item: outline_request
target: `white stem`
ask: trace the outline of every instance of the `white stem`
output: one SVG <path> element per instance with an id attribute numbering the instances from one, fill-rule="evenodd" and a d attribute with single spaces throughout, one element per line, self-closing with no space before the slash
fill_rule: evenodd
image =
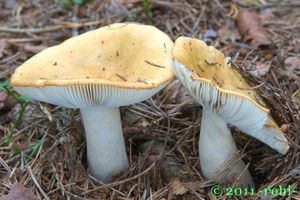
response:
<path id="1" fill-rule="evenodd" d="M 233 182 L 242 171 L 245 170 L 241 176 L 239 180 L 239 186 L 254 186 L 251 176 L 249 172 L 246 168 L 244 162 L 241 160 L 234 162 L 231 167 L 222 171 L 224 168 L 237 152 L 237 148 L 230 131 L 227 126 L 226 122 L 216 114 L 212 112 L 208 109 L 203 108 L 201 131 L 199 140 L 199 149 L 200 163 L 202 171 L 205 177 L 213 180 L 220 183 L 227 182 Z"/>
<path id="2" fill-rule="evenodd" d="M 87 155 L 88 159 L 89 167 L 94 177 L 95 177 L 101 181 L 106 183 L 110 182 L 113 175 L 127 168 L 128 166 L 128 160 L 126 152 L 122 130 L 121 123 L 119 108 L 105 108 L 94 107 L 88 108 L 81 109 L 81 113 L 85 131 L 86 136 L 87 148 Z"/>

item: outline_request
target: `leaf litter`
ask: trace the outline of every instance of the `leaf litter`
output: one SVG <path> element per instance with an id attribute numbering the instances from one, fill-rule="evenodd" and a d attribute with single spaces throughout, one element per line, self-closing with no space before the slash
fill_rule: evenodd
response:
<path id="1" fill-rule="evenodd" d="M 249 169 L 258 189 L 292 185 L 300 192 L 299 178 L 300 130 L 300 106 L 297 59 L 299 55 L 299 26 L 297 26 L 297 7 L 291 3 L 280 4 L 276 1 L 254 1 L 248 4 L 216 1 L 151 1 L 152 15 L 150 19 L 144 12 L 141 1 L 114 1 L 122 3 L 121 12 L 109 10 L 112 1 L 87 1 L 75 11 L 75 7 L 66 12 L 61 4 L 55 4 L 53 0 L 30 0 L 23 4 L 11 0 L 10 10 L 5 7 L 8 2 L 0 3 L 0 38 L 8 44 L 2 52 L 0 63 L 0 78 L 4 81 L 9 79 L 15 68 L 45 46 L 53 46 L 72 36 L 72 30 L 81 33 L 112 23 L 133 20 L 129 14 L 134 10 L 136 15 L 135 22 L 154 25 L 164 31 L 174 40 L 180 36 L 195 36 L 204 40 L 206 34 L 213 46 L 223 51 L 225 55 L 231 56 L 233 62 L 241 73 L 248 81 L 259 92 L 271 109 L 271 114 L 287 136 L 291 149 L 284 157 L 265 145 L 235 130 L 232 131 L 240 150 L 245 148 L 244 161 L 250 161 Z M 157 200 L 168 199 L 211 199 L 210 189 L 214 183 L 209 180 L 205 180 L 201 174 L 198 155 L 199 125 L 201 121 L 201 107 L 192 99 L 178 82 L 174 81 L 158 94 L 144 102 L 121 108 L 126 146 L 130 163 L 130 168 L 114 177 L 113 185 L 104 185 L 90 176 L 87 163 L 84 131 L 79 111 L 46 104 L 31 103 L 26 109 L 22 124 L 13 132 L 13 146 L 6 146 L 4 143 L 20 106 L 12 104 L 5 112 L 0 111 L 0 133 L 2 139 L 0 149 L 0 178 L 1 195 L 8 195 L 11 184 L 18 182 L 30 190 L 40 198 L 49 199 L 124 199 L 136 200 L 151 198 Z M 239 10 L 255 13 L 255 17 L 244 19 L 237 24 L 235 18 Z M 251 26 L 256 30 L 264 29 L 260 34 L 266 39 L 256 39 Z M 258 193 L 248 199 L 260 199 L 265 197 Z M 244 40 L 239 36 L 240 27 L 248 31 L 242 35 Z M 215 30 L 219 35 L 210 34 L 208 30 Z M 260 15 L 269 14 L 275 15 L 264 18 Z M 78 22 L 71 21 L 74 16 L 78 17 Z M 36 147 L 33 156 L 32 146 Z M 165 151 L 164 155 L 159 156 L 161 151 Z M 258 74 L 250 74 L 254 70 Z"/>
<path id="2" fill-rule="evenodd" d="M 9 193 L 8 194 L 1 197 L 0 196 L 0 200 L 39 200 L 39 198 L 38 197 L 34 195 L 33 191 L 29 188 L 23 186 L 22 184 L 18 183 L 14 183 L 11 188 Z"/>

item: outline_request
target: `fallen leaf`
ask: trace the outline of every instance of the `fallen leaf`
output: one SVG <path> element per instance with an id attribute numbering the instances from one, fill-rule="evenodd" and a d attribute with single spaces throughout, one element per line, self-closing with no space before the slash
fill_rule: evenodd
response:
<path id="1" fill-rule="evenodd" d="M 5 196 L 0 197 L 0 200 L 39 200 L 34 194 L 30 188 L 27 188 L 22 185 L 23 184 L 18 183 L 14 183 L 11 188 L 10 193 L 9 191 L 8 195 L 3 195 Z"/>
<path id="2" fill-rule="evenodd" d="M 249 71 L 251 74 L 257 77 L 261 77 L 265 75 L 269 72 L 271 65 L 270 63 L 257 63 L 256 66 L 255 70 Z"/>
<path id="3" fill-rule="evenodd" d="M 261 22 L 260 15 L 256 13 L 247 11 L 246 11 L 239 13 L 236 20 L 237 20 L 238 29 L 244 40 L 244 41 L 249 42 L 250 45 L 257 48 L 259 47 L 266 46 L 270 45 L 272 42 L 269 37 L 267 30 L 263 27 Z"/>

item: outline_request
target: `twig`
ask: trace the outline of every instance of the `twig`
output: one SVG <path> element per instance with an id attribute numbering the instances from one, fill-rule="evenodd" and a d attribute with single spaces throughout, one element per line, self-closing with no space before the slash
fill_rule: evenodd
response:
<path id="1" fill-rule="evenodd" d="M 45 37 L 35 37 L 33 38 L 18 38 L 4 39 L 5 40 L 10 43 L 22 43 L 33 42 L 42 41 L 49 40 L 49 38 Z"/>
<path id="2" fill-rule="evenodd" d="M 98 21 L 87 22 L 79 23 L 74 23 L 62 22 L 61 25 L 56 25 L 47 27 L 39 28 L 16 28 L 4 27 L 0 27 L 0 32 L 17 33 L 40 33 L 51 32 L 59 30 L 64 28 L 69 29 L 79 28 L 87 26 L 96 25 L 103 23 L 104 22 L 100 20 Z"/>
<path id="3" fill-rule="evenodd" d="M 33 173 L 29 165 L 27 168 L 32 179 L 39 190 L 46 200 L 50 200 L 48 196 L 47 195 L 40 186 Z"/>
<path id="4" fill-rule="evenodd" d="M 65 28 L 65 27 L 61 25 L 57 25 L 57 26 L 46 27 L 42 28 L 27 28 L 23 29 L 17 28 L 1 27 L 0 28 L 0 32 L 17 33 L 38 33 L 51 32 L 56 31 L 60 29 Z"/>

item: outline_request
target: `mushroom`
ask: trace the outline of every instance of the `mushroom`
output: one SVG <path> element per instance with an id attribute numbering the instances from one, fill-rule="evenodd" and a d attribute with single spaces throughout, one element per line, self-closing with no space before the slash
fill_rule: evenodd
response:
<path id="1" fill-rule="evenodd" d="M 262 99 L 258 94 L 243 78 L 237 71 L 228 64 L 222 53 L 213 47 L 207 45 L 202 41 L 194 38 L 180 37 L 175 41 L 175 45 L 173 49 L 174 69 L 175 74 L 189 92 L 191 96 L 201 104 L 203 108 L 202 118 L 199 142 L 199 148 L 200 166 L 205 177 L 220 182 L 231 182 L 237 179 L 240 172 L 244 171 L 239 179 L 239 184 L 244 186 L 253 185 L 252 179 L 242 160 L 240 160 L 232 164 L 230 169 L 224 169 L 227 162 L 233 158 L 237 151 L 237 148 L 227 124 L 233 124 L 243 132 L 265 143 L 282 154 L 285 154 L 289 148 L 287 140 L 277 125 L 269 114 L 269 110 Z"/>
<path id="2" fill-rule="evenodd" d="M 143 101 L 158 92 L 169 82 L 175 78 L 171 68 L 172 61 L 171 56 L 171 50 L 174 44 L 168 36 L 153 26 L 129 23 L 118 23 L 100 28 L 69 39 L 59 45 L 45 49 L 18 67 L 11 78 L 11 85 L 21 94 L 36 100 L 70 108 L 80 108 L 86 136 L 87 146 L 87 156 L 90 170 L 96 178 L 106 183 L 111 181 L 113 175 L 128 167 L 128 163 L 122 131 L 119 107 Z"/>

